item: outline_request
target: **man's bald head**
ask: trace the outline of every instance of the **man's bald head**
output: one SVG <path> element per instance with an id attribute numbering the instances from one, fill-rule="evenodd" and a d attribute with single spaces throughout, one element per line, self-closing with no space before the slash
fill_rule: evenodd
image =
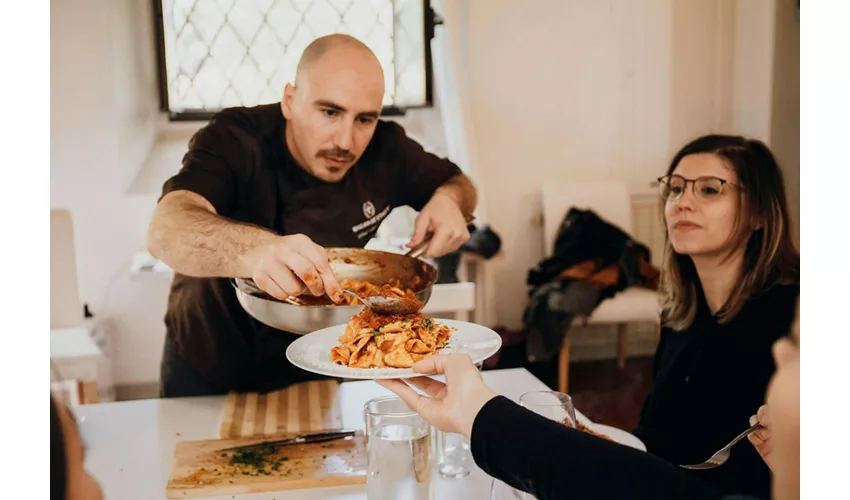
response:
<path id="1" fill-rule="evenodd" d="M 295 81 L 296 87 L 309 76 L 311 70 L 314 66 L 326 63 L 335 66 L 347 61 L 347 66 L 354 66 L 360 70 L 379 75 L 383 82 L 383 69 L 375 54 L 361 41 L 351 36 L 343 34 L 332 34 L 318 38 L 309 44 L 303 52 L 297 67 Z"/>
<path id="2" fill-rule="evenodd" d="M 365 44 L 348 35 L 334 34 L 314 40 L 304 51 L 298 65 L 294 85 L 287 84 L 281 104 L 283 114 L 287 121 L 285 132 L 287 145 L 292 155 L 300 165 L 315 176 L 328 182 L 338 182 L 354 166 L 367 147 L 374 133 L 381 110 L 385 91 L 384 73 L 376 56 Z"/>

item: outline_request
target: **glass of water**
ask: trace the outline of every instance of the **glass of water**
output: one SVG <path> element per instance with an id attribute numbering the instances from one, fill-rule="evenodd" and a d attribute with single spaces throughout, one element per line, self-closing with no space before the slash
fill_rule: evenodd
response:
<path id="1" fill-rule="evenodd" d="M 435 428 L 434 430 L 436 441 L 436 450 L 438 467 L 438 471 L 441 476 L 453 479 L 460 479 L 468 476 L 471 472 L 474 461 L 471 453 L 469 440 L 459 434 L 443 432 Z M 481 372 L 483 365 L 483 361 L 475 364 L 476 368 Z"/>
<path id="2" fill-rule="evenodd" d="M 437 454 L 438 472 L 444 477 L 455 479 L 460 479 L 468 476 L 471 472 L 471 465 L 473 461 L 470 449 L 470 442 L 461 434 L 443 432 L 435 428 Z"/>
<path id="3" fill-rule="evenodd" d="M 368 462 L 367 487 L 367 499 L 372 500 L 392 500 L 399 499 L 422 500 L 431 500 L 433 495 L 431 464 L 431 448 L 430 425 L 414 412 L 397 396 L 385 396 L 370 400 L 364 407 L 367 440 Z"/>

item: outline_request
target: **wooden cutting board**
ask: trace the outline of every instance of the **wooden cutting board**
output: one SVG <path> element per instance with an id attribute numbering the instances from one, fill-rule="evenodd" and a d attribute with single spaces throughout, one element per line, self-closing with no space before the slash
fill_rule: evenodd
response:
<path id="1" fill-rule="evenodd" d="M 262 473 L 255 466 L 232 462 L 232 454 L 219 451 L 228 447 L 267 441 L 270 437 L 224 439 L 180 442 L 176 447 L 166 493 L 169 499 L 204 497 L 358 484 L 365 484 L 368 463 L 364 436 L 360 433 L 352 440 L 343 440 L 281 447 L 263 458 Z M 294 432 L 278 436 L 270 436 L 274 439 L 290 437 Z"/>
<path id="2" fill-rule="evenodd" d="M 342 417 L 338 394 L 340 384 L 334 380 L 324 380 L 306 382 L 265 394 L 249 393 L 230 393 L 226 403 L 219 436 L 225 438 L 261 436 L 267 436 L 290 432 L 310 432 L 342 428 Z"/>

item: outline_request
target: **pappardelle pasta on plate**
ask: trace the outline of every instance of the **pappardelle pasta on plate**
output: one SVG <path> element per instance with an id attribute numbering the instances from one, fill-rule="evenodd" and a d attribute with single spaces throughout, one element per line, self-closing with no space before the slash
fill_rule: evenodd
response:
<path id="1" fill-rule="evenodd" d="M 419 313 L 407 315 L 382 315 L 376 313 L 365 307 L 359 314 L 353 317 L 346 326 L 344 333 L 339 339 L 339 344 L 330 350 L 331 360 L 337 364 L 354 368 L 409 368 L 416 362 L 431 356 L 446 345 L 454 330 L 449 326 L 437 323 L 432 318 Z"/>

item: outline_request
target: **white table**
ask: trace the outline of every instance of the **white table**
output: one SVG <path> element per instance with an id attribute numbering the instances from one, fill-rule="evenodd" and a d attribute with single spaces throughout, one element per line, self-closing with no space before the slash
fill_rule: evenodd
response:
<path id="1" fill-rule="evenodd" d="M 81 406 L 78 411 L 81 432 L 87 448 L 86 467 L 100 482 L 107 500 L 149 500 L 164 499 L 174 450 L 178 441 L 212 439 L 217 438 L 226 397 L 200 397 L 193 398 L 157 399 Z M 366 400 L 390 393 L 371 380 L 343 383 L 339 391 L 345 428 L 364 428 L 362 409 Z M 488 499 L 492 479 L 475 466 L 470 476 L 459 480 L 444 479 L 435 472 L 434 499 Z M 365 500 L 366 489 L 365 485 L 309 489 L 233 496 L 211 497 L 216 499 L 287 500 L 316 499 Z M 525 369 L 483 371 L 484 379 L 495 391 L 517 402 L 524 392 L 550 389 Z"/>

